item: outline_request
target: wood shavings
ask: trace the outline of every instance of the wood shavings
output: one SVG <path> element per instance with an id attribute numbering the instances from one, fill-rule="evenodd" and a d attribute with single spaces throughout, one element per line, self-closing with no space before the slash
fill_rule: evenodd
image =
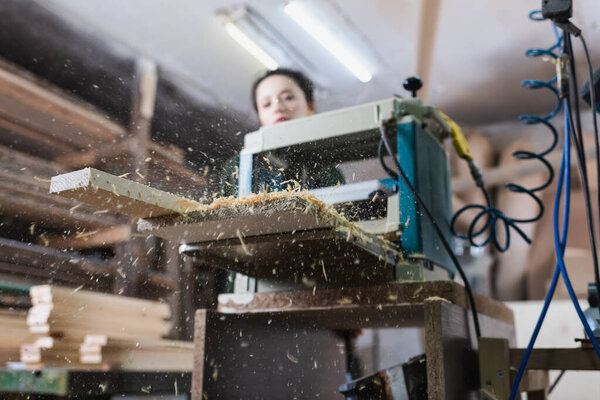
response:
<path id="1" fill-rule="evenodd" d="M 371 202 L 375 202 L 378 197 L 379 193 L 377 191 L 371 200 Z"/>
<path id="2" fill-rule="evenodd" d="M 135 172 L 141 179 L 145 179 L 144 175 L 141 174 L 139 169 L 138 167 L 135 171 Z"/>
<path id="3" fill-rule="evenodd" d="M 412 296 L 413 298 L 417 298 L 419 293 L 423 291 L 423 286 L 420 287 L 416 290 L 415 291 Z"/>
<path id="4" fill-rule="evenodd" d="M 322 270 L 325 281 L 327 281 L 328 280 L 326 272 L 324 262 L 322 258 L 321 260 Z"/>
<path id="5" fill-rule="evenodd" d="M 98 210 L 93 212 L 94 215 L 104 214 L 109 212 L 109 210 L 105 209 L 103 210 Z"/>
<path id="6" fill-rule="evenodd" d="M 121 278 L 125 279 L 126 278 L 126 274 L 123 272 L 122 268 L 118 268 L 116 271 L 121 277 Z"/>
<path id="7" fill-rule="evenodd" d="M 81 203 L 78 204 L 74 206 L 69 209 L 69 213 L 71 214 L 80 207 L 81 207 Z"/>
<path id="8" fill-rule="evenodd" d="M 284 183 L 293 183 L 297 186 L 293 190 L 252 194 L 240 198 L 230 197 L 217 197 L 209 204 L 194 203 L 190 208 L 191 212 L 168 219 L 168 224 L 188 224 L 207 221 L 225 220 L 255 215 L 262 215 L 267 217 L 285 212 L 301 212 L 314 218 L 318 225 L 330 227 L 334 236 L 356 244 L 360 246 L 374 246 L 385 251 L 386 257 L 381 257 L 381 261 L 388 262 L 395 262 L 402 259 L 402 254 L 394 244 L 384 238 L 364 232 L 359 226 L 351 222 L 329 205 L 319 200 L 305 190 L 297 190 L 300 184 L 292 179 Z M 245 248 L 244 253 L 251 255 L 242 237 L 241 244 Z"/>
<path id="9" fill-rule="evenodd" d="M 84 284 L 83 284 L 79 286 L 73 290 L 73 293 L 75 293 L 81 290 L 82 288 L 83 290 Z"/>
<path id="10" fill-rule="evenodd" d="M 49 246 L 49 242 L 48 238 L 47 238 L 45 233 L 42 233 L 39 237 L 42 241 L 44 246 L 47 247 Z"/>
<path id="11" fill-rule="evenodd" d="M 129 173 L 124 173 L 124 174 L 117 176 L 120 178 L 125 178 L 131 174 Z"/>
<path id="12" fill-rule="evenodd" d="M 253 254 L 254 253 L 250 252 L 248 248 L 247 248 L 240 231 L 239 229 L 236 229 L 236 234 L 238 238 L 240 241 L 240 243 L 245 254 L 252 256 Z"/>
<path id="13" fill-rule="evenodd" d="M 144 161 L 144 162 L 148 162 L 152 160 L 152 158 L 151 157 L 147 157 Z"/>
<path id="14" fill-rule="evenodd" d="M 299 363 L 297 362 L 299 362 L 297 358 L 288 353 L 286 355 L 288 359 L 289 360 L 294 363 L 297 364 Z"/>
<path id="15" fill-rule="evenodd" d="M 51 180 L 38 177 L 39 176 L 34 176 L 33 179 L 39 182 L 41 182 L 50 183 L 51 181 Z"/>
<path id="16" fill-rule="evenodd" d="M 428 302 L 437 301 L 441 301 L 449 303 L 451 303 L 448 299 L 437 296 L 432 296 L 428 297 L 423 301 Z"/>
<path id="17" fill-rule="evenodd" d="M 99 231 L 97 230 L 93 230 L 95 231 L 91 231 L 85 232 L 86 231 L 78 232 L 76 233 L 75 237 L 78 238 L 85 238 L 95 234 Z"/>
<path id="18" fill-rule="evenodd" d="M 35 228 L 36 224 L 34 223 L 32 223 L 29 228 L 29 234 L 33 236 L 35 232 Z"/>
<path id="19" fill-rule="evenodd" d="M 338 300 L 337 299 L 337 303 L 341 305 L 346 305 L 351 304 L 353 303 L 352 299 L 348 298 L 342 298 Z"/>

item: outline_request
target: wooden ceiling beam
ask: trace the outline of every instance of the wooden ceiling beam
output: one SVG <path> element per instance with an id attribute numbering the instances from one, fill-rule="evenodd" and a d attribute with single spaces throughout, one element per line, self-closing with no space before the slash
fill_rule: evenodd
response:
<path id="1" fill-rule="evenodd" d="M 441 6 L 441 0 L 421 0 L 421 8 L 417 46 L 417 58 L 416 73 L 423 80 L 423 85 L 419 97 L 425 102 L 427 101 L 430 84 L 432 66 L 434 55 L 436 37 Z"/>

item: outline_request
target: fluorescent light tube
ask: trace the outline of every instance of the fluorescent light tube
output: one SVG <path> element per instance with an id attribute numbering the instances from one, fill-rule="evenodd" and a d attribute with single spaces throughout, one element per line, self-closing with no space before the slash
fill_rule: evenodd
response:
<path id="1" fill-rule="evenodd" d="M 301 4 L 297 2 L 290 2 L 284 7 L 284 11 L 299 25 L 305 30 L 318 42 L 331 53 L 354 75 L 362 82 L 369 82 L 372 78 L 372 74 L 352 52 L 348 49 L 316 18 Z"/>
<path id="2" fill-rule="evenodd" d="M 261 48 L 237 26 L 231 22 L 227 22 L 225 25 L 225 31 L 239 44 L 258 60 L 267 68 L 271 70 L 277 69 L 279 65 L 274 59 Z"/>

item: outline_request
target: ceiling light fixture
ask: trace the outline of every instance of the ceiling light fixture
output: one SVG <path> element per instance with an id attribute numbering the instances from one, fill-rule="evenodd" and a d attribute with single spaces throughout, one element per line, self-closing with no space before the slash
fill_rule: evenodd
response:
<path id="1" fill-rule="evenodd" d="M 225 31 L 240 45 L 253 56 L 258 60 L 267 68 L 271 70 L 276 70 L 279 66 L 276 60 L 272 57 L 247 35 L 233 22 L 225 22 Z"/>
<path id="2" fill-rule="evenodd" d="M 338 40 L 334 34 L 329 30 L 313 15 L 308 11 L 304 5 L 296 1 L 290 1 L 284 8 L 285 13 L 305 30 L 337 59 L 355 76 L 362 82 L 369 82 L 372 78 L 372 74 L 363 64 L 361 60 L 350 51 L 343 43 Z"/>

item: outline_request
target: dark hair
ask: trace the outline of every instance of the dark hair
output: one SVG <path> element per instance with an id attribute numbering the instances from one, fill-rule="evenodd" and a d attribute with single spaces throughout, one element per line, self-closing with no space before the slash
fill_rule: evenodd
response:
<path id="1" fill-rule="evenodd" d="M 276 75 L 281 75 L 286 76 L 290 78 L 295 81 L 304 93 L 306 100 L 308 104 L 313 104 L 313 82 L 300 71 L 293 70 L 285 68 L 280 68 L 278 69 L 268 71 L 263 75 L 255 81 L 252 87 L 252 100 L 255 111 L 259 112 L 258 109 L 256 99 L 256 91 L 258 86 L 262 81 L 271 76 Z"/>

